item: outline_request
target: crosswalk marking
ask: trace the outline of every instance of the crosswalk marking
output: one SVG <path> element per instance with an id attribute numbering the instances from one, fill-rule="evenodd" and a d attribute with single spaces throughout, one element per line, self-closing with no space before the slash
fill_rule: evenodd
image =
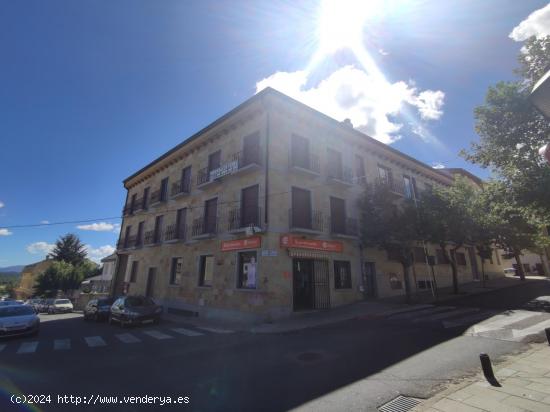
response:
<path id="1" fill-rule="evenodd" d="M 479 313 L 476 313 L 470 316 L 461 317 L 460 319 L 449 320 L 445 320 L 441 323 L 443 323 L 444 328 L 449 328 L 468 325 L 472 325 L 479 321 L 485 320 L 489 318 L 494 315 L 494 312 L 488 312 L 484 311 Z"/>
<path id="2" fill-rule="evenodd" d="M 38 342 L 34 341 L 35 342 L 25 342 L 21 344 L 17 352 L 19 354 L 29 353 L 33 353 L 37 350 Z"/>
<path id="3" fill-rule="evenodd" d="M 67 350 L 71 349 L 71 343 L 70 339 L 57 339 L 55 340 L 54 341 L 54 350 Z"/>
<path id="4" fill-rule="evenodd" d="M 441 306 L 442 307 L 430 308 L 413 312 L 409 312 L 395 316 L 392 316 L 391 319 L 396 320 L 400 320 L 413 318 L 420 315 L 421 316 L 427 314 L 434 314 L 451 310 L 455 309 L 455 307 Z"/>
<path id="5" fill-rule="evenodd" d="M 106 346 L 106 342 L 99 336 L 93 336 L 91 337 L 86 337 L 84 338 L 86 342 L 89 347 L 93 347 Z"/>
<path id="6" fill-rule="evenodd" d="M 413 323 L 420 323 L 437 321 L 456 316 L 469 314 L 480 311 L 476 308 L 461 308 L 463 309 L 458 309 L 441 313 L 436 314 L 429 316 L 416 319 L 413 320 Z"/>
<path id="7" fill-rule="evenodd" d="M 528 335 L 537 334 L 541 332 L 546 328 L 550 327 L 550 320 L 546 320 L 526 328 L 518 330 L 519 329 L 512 329 L 512 333 L 514 338 L 522 338 L 528 336 Z"/>
<path id="8" fill-rule="evenodd" d="M 121 342 L 126 343 L 134 343 L 141 342 L 141 340 L 135 336 L 128 333 L 123 333 L 125 334 L 117 334 L 115 335 Z"/>
<path id="9" fill-rule="evenodd" d="M 503 328 L 508 325 L 527 319 L 531 317 L 541 314 L 537 312 L 521 311 L 511 311 L 511 312 L 495 316 L 487 321 L 474 326 L 472 329 L 472 332 L 477 333 Z"/>
<path id="10" fill-rule="evenodd" d="M 157 330 L 145 330 L 147 331 L 143 331 L 143 333 L 148 335 L 156 339 L 168 339 L 173 338 L 172 336 L 165 334 Z"/>
<path id="11" fill-rule="evenodd" d="M 199 329 L 214 333 L 227 334 L 234 333 L 234 331 L 225 329 L 208 327 L 198 327 L 198 329 Z"/>
<path id="12" fill-rule="evenodd" d="M 190 337 L 197 336 L 201 336 L 205 334 L 199 332 L 183 328 L 173 328 L 171 330 L 179 334 L 181 334 L 187 336 L 192 336 Z"/>
<path id="13" fill-rule="evenodd" d="M 375 315 L 378 317 L 387 317 L 402 314 L 404 313 L 415 312 L 419 311 L 421 309 L 433 308 L 435 306 L 431 304 L 422 304 L 420 305 L 416 305 L 403 308 L 392 309 Z"/>

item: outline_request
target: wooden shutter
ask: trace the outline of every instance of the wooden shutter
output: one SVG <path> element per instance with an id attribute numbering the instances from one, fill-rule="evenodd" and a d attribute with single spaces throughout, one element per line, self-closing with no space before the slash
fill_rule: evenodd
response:
<path id="1" fill-rule="evenodd" d="M 292 226 L 296 227 L 305 228 L 311 228 L 311 196 L 309 191 L 307 190 L 292 187 Z"/>
<path id="2" fill-rule="evenodd" d="M 241 227 L 250 225 L 259 226 L 258 205 L 259 186 L 256 185 L 243 189 L 241 193 Z"/>
<path id="3" fill-rule="evenodd" d="M 331 223 L 331 228 L 334 233 L 345 234 L 346 232 L 346 223 L 345 202 L 343 199 L 332 197 L 330 197 Z"/>

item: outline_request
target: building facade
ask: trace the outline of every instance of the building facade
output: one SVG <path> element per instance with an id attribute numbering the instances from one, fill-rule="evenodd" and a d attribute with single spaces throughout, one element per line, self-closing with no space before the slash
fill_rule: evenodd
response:
<path id="1" fill-rule="evenodd" d="M 434 186 L 452 184 L 452 175 L 434 169 L 356 130 L 347 122 L 338 122 L 272 89 L 266 89 L 126 179 L 127 199 L 123 211 L 124 217 L 117 249 L 118 259 L 114 284 L 115 293 L 145 294 L 154 297 L 173 313 L 194 312 L 204 316 L 252 318 L 279 318 L 296 311 L 333 307 L 363 299 L 404 295 L 404 284 L 401 266 L 382 251 L 362 248 L 359 237 L 357 202 L 367 182 L 387 185 L 396 198 L 417 198 Z M 424 245 L 419 243 L 413 273 L 413 289 L 428 290 L 435 275 L 439 287 L 451 285 L 451 271 L 436 249 L 428 246 L 428 254 L 434 256 L 434 266 L 426 264 Z M 480 261 L 471 247 L 457 253 L 460 282 L 468 282 L 480 278 Z M 484 267 L 488 276 L 496 276 L 503 271 L 496 259 Z"/>
<path id="2" fill-rule="evenodd" d="M 34 289 L 38 276 L 44 272 L 52 265 L 53 261 L 52 259 L 45 259 L 45 260 L 28 265 L 24 267 L 21 273 L 21 277 L 19 285 L 16 289 L 15 292 L 17 299 L 27 299 L 33 296 L 35 292 Z"/>

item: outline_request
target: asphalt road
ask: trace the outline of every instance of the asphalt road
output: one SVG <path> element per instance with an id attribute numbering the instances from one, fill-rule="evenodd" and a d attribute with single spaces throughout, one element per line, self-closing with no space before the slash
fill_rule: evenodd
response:
<path id="1" fill-rule="evenodd" d="M 316 411 L 372 411 L 398 394 L 428 397 L 441 385 L 478 370 L 478 353 L 487 352 L 494 359 L 504 354 L 524 349 L 526 344 L 497 339 L 462 335 L 466 327 L 445 329 L 430 323 L 415 323 L 408 320 L 390 322 L 383 319 L 355 320 L 284 334 L 257 335 L 249 333 L 223 333 L 201 330 L 189 325 L 170 323 L 125 329 L 103 323 L 89 323 L 74 315 L 55 315 L 42 323 L 40 337 L 8 340 L 0 352 L 0 383 L 3 395 L 0 399 L 0 411 L 27 411 L 30 407 L 10 403 L 11 394 L 51 395 L 49 403 L 38 405 L 38 410 L 106 410 L 97 396 L 116 396 L 116 409 L 120 411 L 182 410 L 197 411 L 283 411 L 295 408 Z M 465 304 L 494 302 L 493 307 L 502 307 L 502 299 L 506 300 L 506 309 L 521 303 L 533 294 L 545 295 L 548 282 L 532 286 L 521 286 L 487 294 Z M 160 406 L 158 398 L 155 404 L 127 404 L 123 396 L 189 397 L 189 403 Z M 59 404 L 58 395 L 78 396 L 92 405 Z M 24 342 L 33 349 L 28 353 L 19 353 Z"/>

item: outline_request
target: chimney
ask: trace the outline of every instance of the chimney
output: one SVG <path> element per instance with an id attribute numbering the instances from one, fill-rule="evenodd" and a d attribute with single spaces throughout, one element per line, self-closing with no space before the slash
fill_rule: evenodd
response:
<path id="1" fill-rule="evenodd" d="M 350 119 L 348 118 L 345 119 L 340 123 L 344 125 L 345 125 L 345 126 L 353 129 L 353 125 Z"/>

